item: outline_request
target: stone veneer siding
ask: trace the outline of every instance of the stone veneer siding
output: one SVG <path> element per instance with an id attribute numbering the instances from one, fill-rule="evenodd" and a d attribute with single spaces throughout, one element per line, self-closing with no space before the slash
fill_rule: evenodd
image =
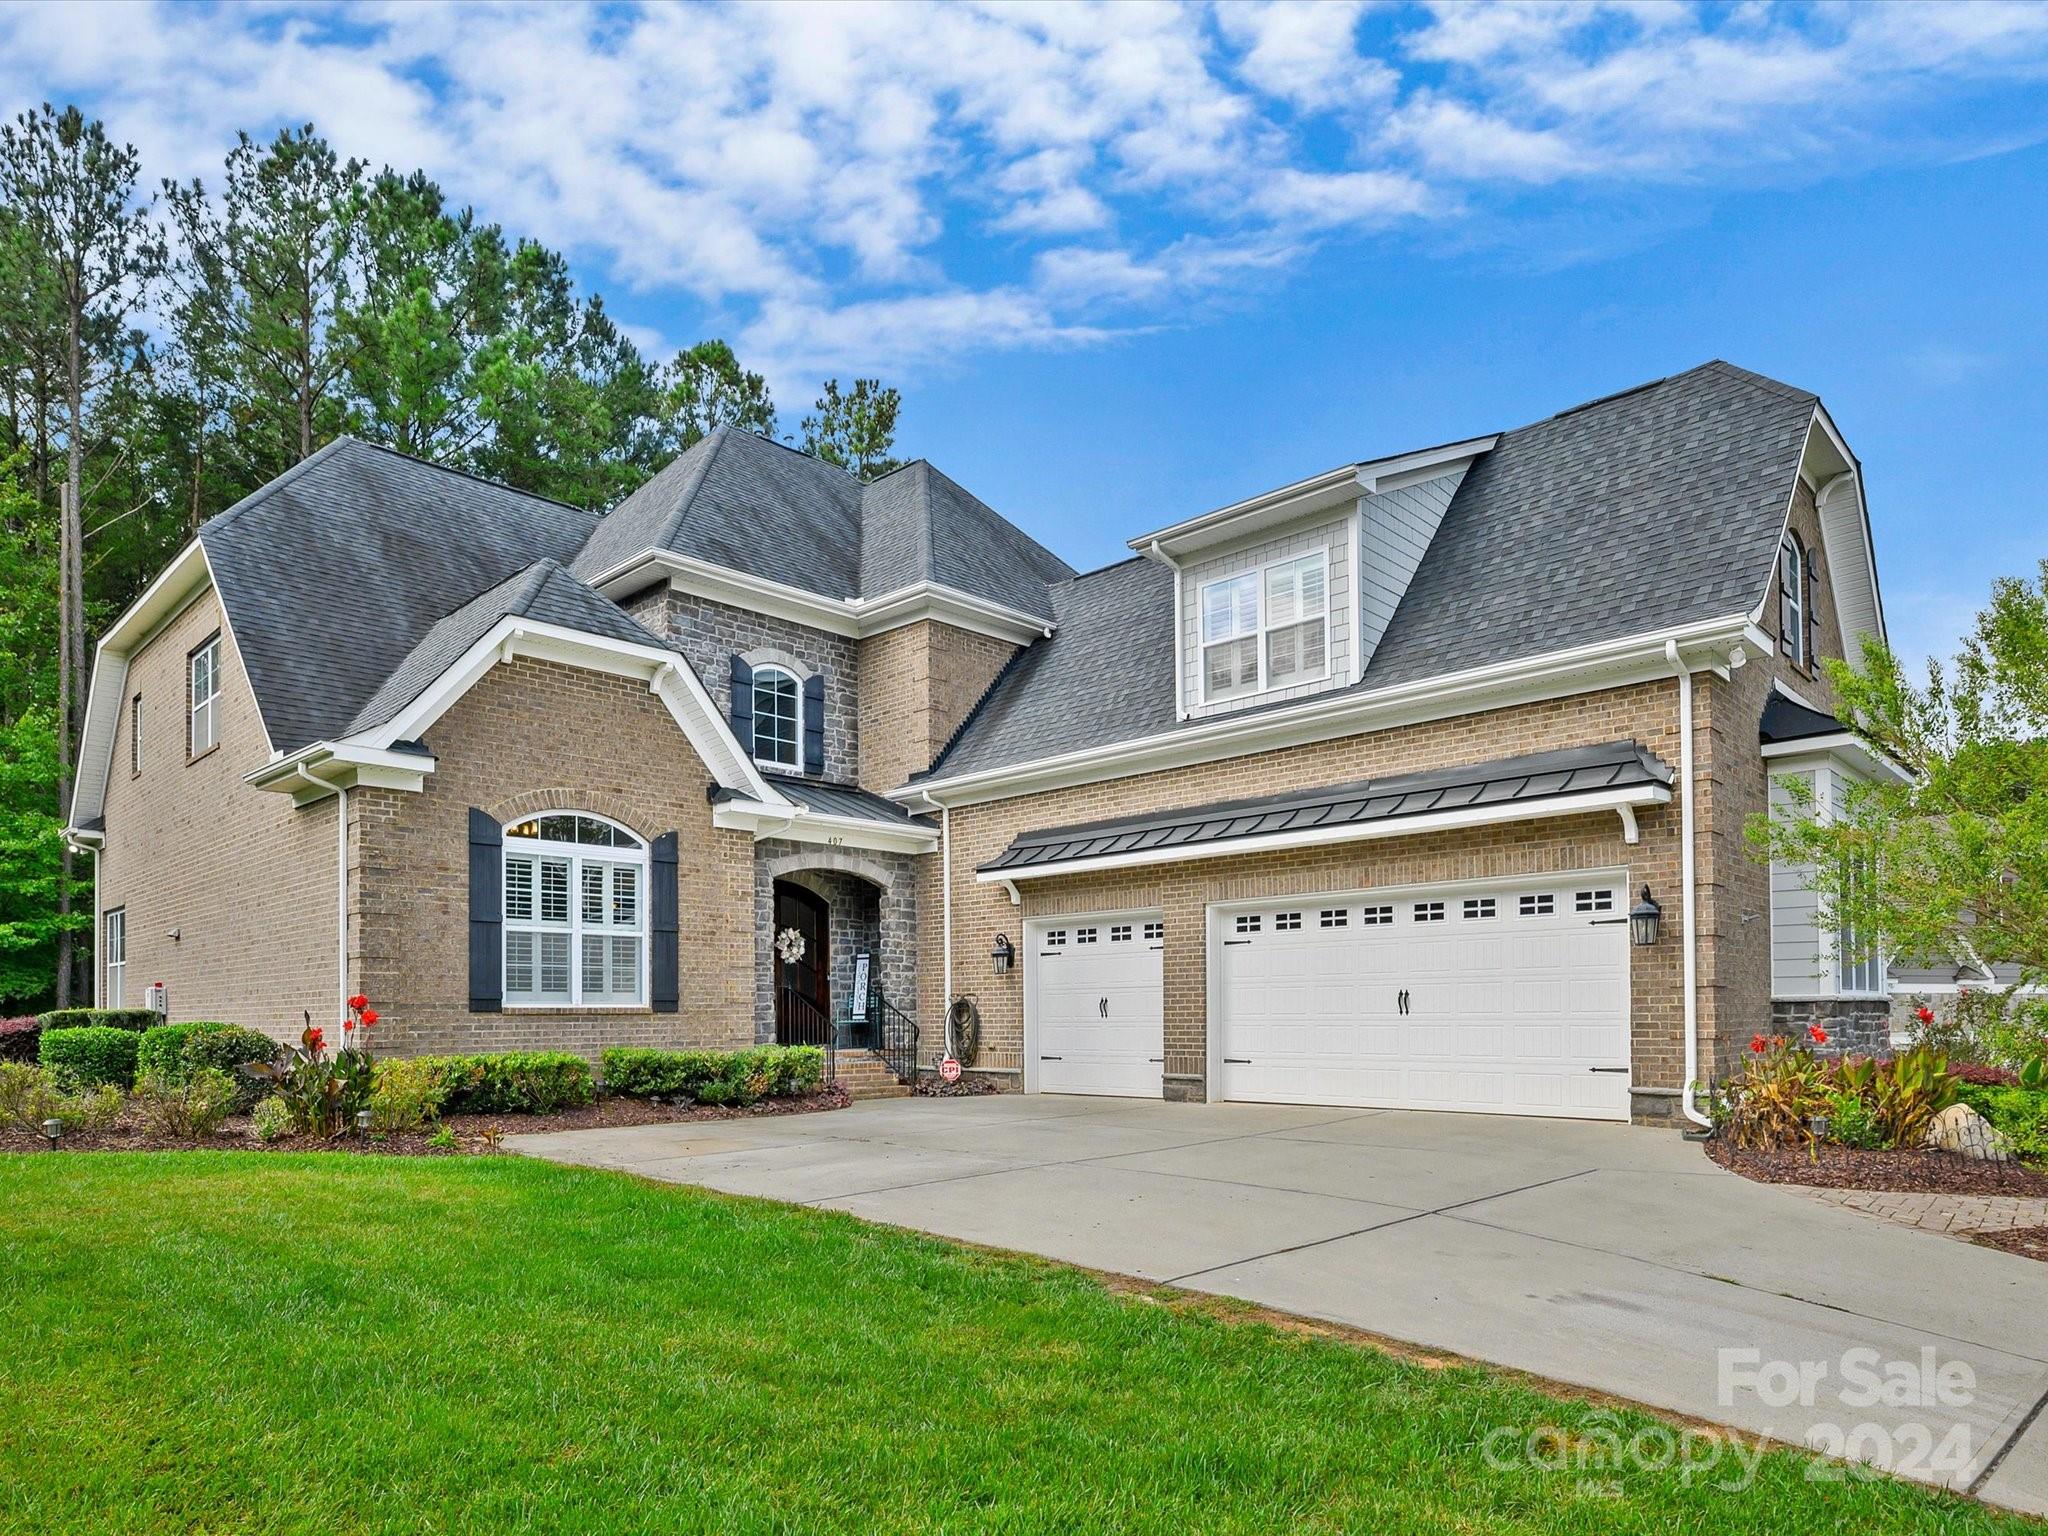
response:
<path id="1" fill-rule="evenodd" d="M 141 1006 L 149 983 L 165 982 L 171 1020 L 218 1019 L 258 1028 L 280 1039 L 296 1039 L 308 1011 L 317 1022 L 332 1023 L 340 1008 L 336 806 L 332 798 L 295 810 L 290 795 L 252 790 L 242 778 L 269 761 L 269 743 L 215 593 L 209 588 L 132 657 L 119 715 L 105 802 L 106 844 L 97 861 L 97 908 L 126 910 L 126 1006 Z M 187 655 L 217 629 L 224 635 L 218 745 L 196 759 L 188 759 Z M 131 772 L 131 699 L 140 694 L 144 709 L 141 771 Z M 105 984 L 100 928 L 93 938 L 94 962 Z"/>
<path id="2" fill-rule="evenodd" d="M 1022 951 L 1022 923 L 1028 917 L 1124 908 L 1162 908 L 1165 917 L 1166 1067 L 1168 1096 L 1206 1096 L 1207 1038 L 1206 907 L 1216 902 L 1589 869 L 1626 868 L 1631 892 L 1651 884 L 1666 908 L 1665 936 L 1653 950 L 1631 949 L 1633 1083 L 1667 1093 L 1639 1096 L 1636 1113 L 1647 1118 L 1674 1113 L 1683 1059 L 1678 803 L 1638 812 L 1641 841 L 1628 846 L 1612 810 L 1541 821 L 1022 882 L 1023 906 L 1014 907 L 1001 887 L 977 883 L 974 872 L 1022 831 L 1620 739 L 1635 739 L 1676 769 L 1679 760 L 1675 681 L 1658 681 L 956 809 L 951 812 L 955 990 L 975 996 L 983 1017 L 983 1068 L 1018 1071 L 1022 1063 L 1022 966 L 994 977 L 987 955 L 996 932 L 1007 933 Z M 1703 986 L 1699 1009 L 1705 1054 L 1719 1021 L 1719 994 Z M 1709 974 L 1721 938 L 1702 918 L 1702 975 Z M 938 903 L 926 901 L 927 953 L 937 949 Z M 1746 1039 L 1755 1018 L 1735 1021 Z"/>
<path id="3" fill-rule="evenodd" d="M 931 620 L 922 620 L 868 637 L 859 643 L 860 754 L 858 783 L 878 794 L 904 785 L 913 773 L 927 769 L 983 696 L 1018 648 L 1009 642 Z"/>
<path id="4" fill-rule="evenodd" d="M 1769 1026 L 1764 1032 L 1804 1040 L 1809 1026 L 1819 1026 L 1829 1037 L 1827 1043 L 1816 1050 L 1822 1055 L 1866 1055 L 1889 1054 L 1893 1006 L 1888 998 L 1852 999 L 1776 1000 L 1771 1005 Z"/>
<path id="5" fill-rule="evenodd" d="M 439 765 L 420 792 L 365 788 L 351 795 L 358 918 L 356 985 L 384 1005 L 378 1043 L 396 1054 L 543 1048 L 574 1050 L 593 1057 L 607 1043 L 732 1048 L 754 1041 L 755 910 L 752 895 L 755 861 L 750 834 L 714 828 L 705 790 L 712 778 L 665 707 L 643 683 L 529 658 L 497 665 L 428 730 L 425 738 Z M 678 834 L 680 1012 L 658 1014 L 645 1007 L 470 1012 L 468 1006 L 468 811 L 473 806 L 502 822 L 546 810 L 585 810 L 612 817 L 648 840 L 671 830 Z"/>
<path id="6" fill-rule="evenodd" d="M 758 665 L 777 659 L 794 660 L 802 670 L 825 677 L 825 780 L 851 784 L 860 768 L 861 712 L 857 705 L 858 675 L 854 640 L 662 586 L 626 602 L 630 615 L 686 655 L 724 719 L 731 720 L 732 657 L 744 656 Z"/>
<path id="7" fill-rule="evenodd" d="M 754 918 L 756 963 L 753 1019 L 756 1039 L 766 1042 L 774 1038 L 773 887 L 778 880 L 801 884 L 827 900 L 830 909 L 828 975 L 832 1019 L 840 1017 L 850 992 L 856 952 L 866 947 L 874 957 L 871 977 L 897 1006 L 915 1014 L 918 995 L 918 856 L 808 845 L 766 838 L 755 846 Z"/>

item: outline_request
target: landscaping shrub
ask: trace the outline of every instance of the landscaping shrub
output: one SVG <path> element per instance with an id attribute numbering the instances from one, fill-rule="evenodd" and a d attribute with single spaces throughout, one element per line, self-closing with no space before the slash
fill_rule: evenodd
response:
<path id="1" fill-rule="evenodd" d="M 44 1119 L 57 1118 L 68 1132 L 98 1128 L 114 1120 L 121 1106 L 121 1092 L 110 1085 L 70 1092 L 59 1079 L 37 1066 L 20 1062 L 0 1062 L 0 1124 L 40 1132 Z"/>
<path id="2" fill-rule="evenodd" d="M 39 1045 L 39 1062 L 45 1069 L 77 1086 L 88 1087 L 106 1084 L 125 1089 L 133 1084 L 141 1035 L 132 1030 L 109 1026 L 53 1028 L 45 1026 Z"/>
<path id="3" fill-rule="evenodd" d="M 167 1086 L 182 1084 L 194 1071 L 214 1069 L 228 1076 L 234 1088 L 235 1110 L 245 1112 L 264 1094 L 264 1083 L 240 1072 L 245 1062 L 271 1063 L 278 1052 L 275 1043 L 259 1032 L 227 1023 L 198 1021 L 156 1025 L 143 1033 L 136 1064 L 137 1081 L 154 1076 Z"/>
<path id="4" fill-rule="evenodd" d="M 1844 1089 L 1831 1095 L 1828 1116 L 1827 1139 L 1835 1144 L 1857 1149 L 1877 1149 L 1886 1145 L 1887 1135 L 1872 1109 L 1860 1094 Z"/>
<path id="5" fill-rule="evenodd" d="M 279 1059 L 246 1063 L 240 1070 L 242 1075 L 264 1085 L 283 1102 L 296 1128 L 309 1134 L 336 1136 L 351 1128 L 355 1115 L 369 1104 L 374 1063 L 367 1051 L 349 1045 L 329 1055 L 323 1028 L 307 1023 L 297 1046 L 284 1048 Z"/>
<path id="6" fill-rule="evenodd" d="M 251 1112 L 250 1130 L 257 1140 L 267 1143 L 280 1139 L 293 1128 L 292 1111 L 281 1097 L 271 1095 L 260 1100 Z"/>
<path id="7" fill-rule="evenodd" d="M 374 1068 L 370 1104 L 375 1130 L 388 1133 L 413 1132 L 440 1116 L 452 1089 L 451 1075 L 441 1059 L 424 1057 L 379 1060 Z"/>
<path id="8" fill-rule="evenodd" d="M 508 1052 L 423 1059 L 437 1064 L 445 1075 L 447 1091 L 443 1106 L 445 1112 L 470 1114 L 549 1113 L 590 1103 L 594 1097 L 589 1062 L 569 1052 Z"/>
<path id="9" fill-rule="evenodd" d="M 193 1068 L 175 1081 L 152 1074 L 143 1074 L 134 1097 L 147 1129 L 153 1134 L 185 1140 L 200 1140 L 217 1132 L 235 1106 L 237 1082 L 215 1067 Z"/>
<path id="10" fill-rule="evenodd" d="M 33 1016 L 0 1018 L 0 1061 L 35 1062 L 42 1026 L 40 1019 Z"/>
<path id="11" fill-rule="evenodd" d="M 705 1050 L 667 1050 L 638 1047 L 607 1047 L 601 1056 L 607 1090 L 631 1097 L 683 1097 L 705 1105 L 750 1104 L 766 1097 L 783 1097 L 814 1093 L 823 1085 L 824 1052 L 819 1046 L 767 1046 L 726 1052 Z"/>
<path id="12" fill-rule="evenodd" d="M 2008 1086 L 2017 1082 L 2017 1073 L 2008 1068 L 1977 1062 L 1954 1065 L 1952 1072 L 1959 1082 L 1968 1085 L 1993 1086 Z"/>
<path id="13" fill-rule="evenodd" d="M 162 1023 L 163 1016 L 151 1009 L 102 1009 L 82 1007 L 49 1011 L 38 1017 L 44 1030 L 67 1028 L 108 1027 L 140 1032 Z"/>
<path id="14" fill-rule="evenodd" d="M 2032 1090 L 2015 1086 L 1985 1086 L 1966 1084 L 1960 1090 L 1960 1097 L 1980 1114 L 2011 1143 L 2016 1154 L 2023 1161 L 2034 1164 L 2048 1164 L 2048 1091 Z"/>
<path id="15" fill-rule="evenodd" d="M 241 1071 L 246 1064 L 265 1064 L 274 1062 L 279 1054 L 279 1045 L 268 1036 L 259 1031 L 228 1023 L 209 1023 L 200 1027 L 186 1041 L 183 1062 L 187 1071 L 214 1069 L 226 1074 L 235 1085 L 237 1112 L 247 1112 L 263 1096 L 265 1089 L 262 1082 Z"/>

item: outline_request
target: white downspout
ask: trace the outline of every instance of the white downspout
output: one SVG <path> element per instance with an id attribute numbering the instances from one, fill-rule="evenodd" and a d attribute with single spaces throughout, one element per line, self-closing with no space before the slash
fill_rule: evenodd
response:
<path id="1" fill-rule="evenodd" d="M 927 791 L 920 791 L 927 807 L 938 811 L 941 817 L 943 990 L 944 1005 L 949 1014 L 953 999 L 953 953 L 950 842 L 950 808 L 940 805 Z M 950 1032 L 946 1049 L 951 1050 Z"/>
<path id="2" fill-rule="evenodd" d="M 347 916 L 347 827 L 348 793 L 345 787 L 311 774 L 303 763 L 293 765 L 294 774 L 309 785 L 331 791 L 337 799 L 337 1011 L 336 1022 L 349 1018 L 347 960 L 348 921 Z"/>
<path id="3" fill-rule="evenodd" d="M 1681 877 L 1684 1066 L 1685 1077 L 1679 1102 L 1684 1116 L 1698 1126 L 1711 1126 L 1711 1119 L 1698 1108 L 1695 1098 L 1699 1073 L 1697 980 L 1695 827 L 1694 814 L 1694 740 L 1692 668 L 1681 658 L 1676 640 L 1667 640 L 1664 654 L 1677 673 L 1679 690 L 1680 742 Z"/>

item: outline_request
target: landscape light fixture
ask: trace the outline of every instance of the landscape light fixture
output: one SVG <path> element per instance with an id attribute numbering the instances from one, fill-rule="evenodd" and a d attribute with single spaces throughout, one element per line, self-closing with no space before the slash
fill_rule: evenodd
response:
<path id="1" fill-rule="evenodd" d="M 61 1120 L 53 1117 L 41 1121 L 41 1130 L 53 1150 L 57 1148 L 63 1132 L 63 1125 Z"/>

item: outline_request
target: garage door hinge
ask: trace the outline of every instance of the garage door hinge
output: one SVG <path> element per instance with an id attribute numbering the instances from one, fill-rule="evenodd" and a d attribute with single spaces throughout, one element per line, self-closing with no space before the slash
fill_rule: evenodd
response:
<path id="1" fill-rule="evenodd" d="M 1248 1065 L 1252 1063 L 1249 1058 L 1229 1058 L 1223 1058 L 1224 1064 L 1233 1064 Z"/>
<path id="2" fill-rule="evenodd" d="M 1588 1069 L 1591 1073 L 1612 1074 L 1625 1074 L 1631 1070 L 1627 1067 L 1592 1067 Z"/>
<path id="3" fill-rule="evenodd" d="M 1249 939 L 1227 939 L 1223 941 L 1226 947 L 1236 945 L 1247 945 L 1253 941 Z"/>

